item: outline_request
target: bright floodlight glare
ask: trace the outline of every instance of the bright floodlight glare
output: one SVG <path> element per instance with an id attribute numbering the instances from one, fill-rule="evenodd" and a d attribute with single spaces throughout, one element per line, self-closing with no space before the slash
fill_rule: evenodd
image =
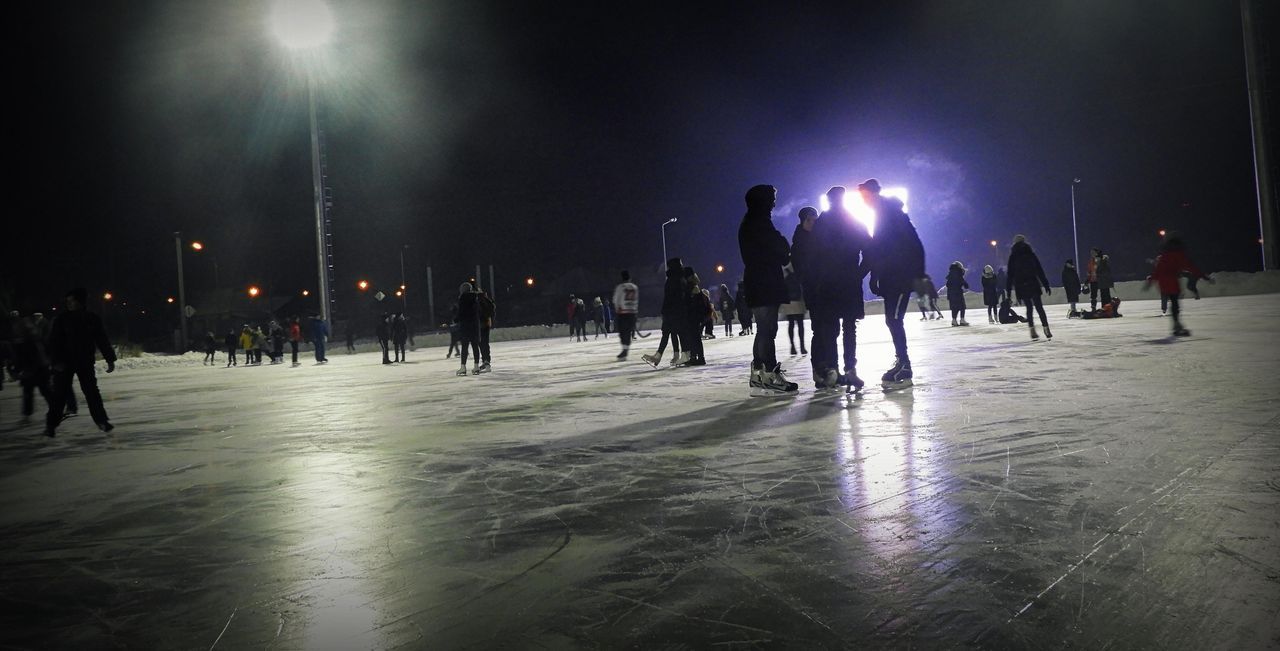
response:
<path id="1" fill-rule="evenodd" d="M 199 251 L 203 249 L 203 245 L 200 241 L 195 241 L 191 243 L 191 248 L 194 250 Z"/>
<path id="2" fill-rule="evenodd" d="M 271 10 L 270 19 L 274 34 L 283 44 L 292 49 L 308 49 L 324 45 L 329 39 L 334 27 L 332 16 L 326 4 L 320 0 L 276 0 Z"/>

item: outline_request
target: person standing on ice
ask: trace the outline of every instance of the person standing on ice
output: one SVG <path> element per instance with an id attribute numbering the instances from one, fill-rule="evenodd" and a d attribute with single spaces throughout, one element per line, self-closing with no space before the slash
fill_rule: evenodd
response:
<path id="1" fill-rule="evenodd" d="M 794 330 L 798 326 L 800 333 L 800 351 L 804 354 L 810 353 L 805 348 L 804 321 L 804 311 L 809 310 L 811 321 L 815 316 L 810 305 L 804 300 L 813 287 L 809 274 L 817 273 L 809 267 L 814 263 L 814 238 L 813 234 L 818 218 L 818 211 L 809 205 L 801 208 L 797 216 L 799 221 L 793 233 L 791 244 L 791 268 L 790 273 L 784 268 L 784 279 L 787 283 L 789 302 L 780 307 L 780 313 L 787 317 L 788 325 L 788 336 L 791 348 L 790 352 L 793 356 L 797 354 L 794 337 Z M 794 315 L 797 300 L 799 312 L 798 317 Z M 811 323 L 816 337 L 817 323 Z"/>
<path id="2" fill-rule="evenodd" d="M 738 234 L 739 249 L 744 265 L 744 286 L 757 328 L 753 346 L 753 358 L 750 370 L 749 386 L 779 393 L 795 393 L 799 387 L 793 382 L 788 381 L 777 359 L 775 341 L 778 329 L 779 306 L 789 300 L 782 268 L 790 262 L 790 245 L 772 224 L 771 213 L 776 204 L 776 189 L 770 185 L 756 185 L 745 194 L 747 210 L 742 220 Z"/>
<path id="3" fill-rule="evenodd" d="M 390 316 L 387 312 L 383 312 L 379 318 L 375 330 L 377 339 L 379 343 L 382 354 L 382 364 L 387 365 L 391 364 L 390 353 L 390 339 L 391 335 L 390 330 Z"/>
<path id="4" fill-rule="evenodd" d="M 244 357 L 246 362 L 246 366 L 253 365 L 253 336 L 248 324 L 244 324 L 239 336 L 239 346 L 244 352 Z"/>
<path id="5" fill-rule="evenodd" d="M 288 328 L 288 338 L 290 343 L 292 356 L 292 366 L 299 366 L 298 355 L 299 345 L 303 339 L 298 316 L 292 316 Z"/>
<path id="6" fill-rule="evenodd" d="M 693 267 L 685 266 L 683 273 L 684 277 L 683 296 L 685 315 L 684 346 L 683 361 L 678 365 L 695 366 L 705 365 L 704 350 L 701 334 L 703 326 L 703 320 L 709 311 L 709 301 L 703 293 L 700 284 L 700 278 Z"/>
<path id="7" fill-rule="evenodd" d="M 328 362 L 326 354 L 326 343 L 330 332 L 328 323 L 317 314 L 310 317 L 310 334 L 314 349 L 314 355 L 317 362 L 322 364 Z"/>
<path id="8" fill-rule="evenodd" d="M 217 343 L 214 334 L 211 332 L 207 332 L 204 340 L 205 356 L 202 361 L 202 364 L 206 364 L 211 366 L 216 363 L 216 353 Z"/>
<path id="9" fill-rule="evenodd" d="M 1070 307 L 1068 317 L 1078 317 L 1077 303 L 1079 299 L 1081 291 L 1081 281 L 1073 259 L 1067 259 L 1064 264 L 1061 274 L 1061 281 Z"/>
<path id="10" fill-rule="evenodd" d="M 981 279 L 983 290 L 983 298 L 987 313 L 989 324 L 993 324 L 997 323 L 997 316 L 999 308 L 1000 293 L 997 288 L 997 280 L 995 272 L 991 265 L 985 265 Z"/>
<path id="11" fill-rule="evenodd" d="M 966 306 L 964 293 L 970 286 L 964 278 L 966 271 L 961 261 L 954 261 L 949 267 L 945 283 L 947 289 L 949 306 L 952 314 L 952 326 L 969 326 L 965 318 Z"/>
<path id="12" fill-rule="evenodd" d="M 283 362 L 283 347 L 286 336 L 284 330 L 276 321 L 272 321 L 270 327 L 270 332 L 272 347 L 272 364 L 278 364 Z"/>
<path id="13" fill-rule="evenodd" d="M 112 432 L 113 426 L 109 421 L 97 383 L 95 371 L 95 352 L 100 352 L 106 364 L 106 373 L 114 373 L 116 355 L 107 337 L 100 318 L 95 314 L 85 311 L 87 291 L 76 287 L 65 296 L 67 311 L 57 316 L 51 324 L 47 350 L 53 372 L 52 401 L 49 406 L 44 434 L 52 438 L 62 418 L 67 394 L 71 391 L 73 377 L 78 377 L 85 401 L 95 423 L 102 432 Z"/>
<path id="14" fill-rule="evenodd" d="M 237 358 L 237 351 L 239 340 L 236 332 L 232 328 L 224 338 L 224 346 L 226 350 L 228 359 L 225 367 L 229 367 L 238 365 Z"/>
<path id="15" fill-rule="evenodd" d="M 1185 243 L 1179 233 L 1171 232 L 1166 235 L 1160 254 L 1155 261 L 1153 271 L 1144 284 L 1144 291 L 1150 288 L 1153 283 L 1157 285 L 1162 296 L 1170 305 L 1173 322 L 1173 335 L 1179 337 L 1188 336 L 1192 333 L 1181 324 L 1180 300 L 1181 296 L 1180 279 L 1183 274 L 1189 272 L 1193 278 L 1203 277 L 1202 272 L 1192 261 L 1186 251 Z"/>
<path id="16" fill-rule="evenodd" d="M 395 362 L 407 362 L 406 345 L 408 338 L 408 332 L 407 323 L 402 313 L 397 313 L 392 317 L 391 326 L 391 332 L 393 347 L 394 345 Z"/>
<path id="17" fill-rule="evenodd" d="M 615 358 L 621 361 L 627 359 L 632 339 L 632 334 L 635 330 L 639 303 L 639 293 L 638 286 L 631 281 L 631 276 L 628 270 L 623 270 L 620 274 L 621 282 L 615 287 L 612 301 L 617 311 L 616 316 L 617 331 L 621 340 L 621 353 Z"/>
<path id="18" fill-rule="evenodd" d="M 917 280 L 924 277 L 925 257 L 923 246 L 913 225 L 903 209 L 903 203 L 894 197 L 882 197 L 879 180 L 872 178 L 859 185 L 858 189 L 864 201 L 875 213 L 875 231 L 870 249 L 869 262 L 871 277 L 869 284 L 871 291 L 884 299 L 885 320 L 893 341 L 896 357 L 894 365 L 882 375 L 882 384 L 889 389 L 912 386 L 913 373 L 908 353 L 904 319 L 909 306 L 909 296 Z"/>
<path id="19" fill-rule="evenodd" d="M 1088 275 L 1090 287 L 1091 311 L 1097 311 L 1098 296 L 1101 292 L 1103 306 L 1111 305 L 1112 301 L 1111 290 L 1114 284 L 1111 272 L 1109 257 L 1100 248 L 1094 247 L 1091 251 L 1091 257 L 1088 269 Z"/>
<path id="20" fill-rule="evenodd" d="M 811 232 L 811 239 L 798 250 L 792 248 L 792 265 L 800 272 L 804 285 L 805 302 L 810 314 L 813 337 L 811 363 L 816 389 L 831 389 L 846 385 L 858 390 L 865 384 L 856 374 L 856 323 L 865 317 L 862 283 L 866 270 L 863 261 L 865 252 L 870 242 L 870 236 L 864 225 L 855 219 L 845 205 L 846 188 L 836 185 L 827 192 L 830 208 L 815 219 Z M 842 361 L 837 358 L 837 339 L 843 341 Z M 843 361 L 843 373 L 838 364 Z"/>
<path id="21" fill-rule="evenodd" d="M 1010 285 L 1016 293 L 1018 300 L 1027 306 L 1027 321 L 1032 341 L 1039 339 L 1032 312 L 1033 307 L 1038 314 L 1047 339 L 1052 339 L 1052 335 L 1042 301 L 1040 289 L 1042 285 L 1046 294 L 1051 294 L 1051 288 L 1040 262 L 1024 236 L 1020 234 L 1014 237 L 1010 255 L 1007 266 Z"/>
<path id="22" fill-rule="evenodd" d="M 737 314 L 738 319 L 742 326 L 739 336 L 754 335 L 753 319 L 751 310 L 747 302 L 744 282 L 740 280 L 737 285 L 736 291 L 734 297 Z"/>
<path id="23" fill-rule="evenodd" d="M 486 291 L 479 291 L 477 298 L 477 306 L 479 322 L 479 338 L 478 345 L 481 364 L 479 369 L 481 373 L 487 373 L 491 371 L 491 360 L 490 337 L 496 315 L 496 305 L 491 295 Z"/>
<path id="24" fill-rule="evenodd" d="M 681 361 L 681 334 L 684 322 L 683 283 L 683 263 L 679 257 L 668 259 L 661 312 L 661 339 L 656 353 L 652 355 L 642 355 L 643 360 L 656 368 L 662 359 L 669 340 L 672 344 L 673 356 L 669 364 L 675 365 Z"/>
<path id="25" fill-rule="evenodd" d="M 471 352 L 474 367 L 472 373 L 478 375 L 480 371 L 480 354 L 479 350 L 480 326 L 477 296 L 469 282 L 463 282 L 459 288 L 459 297 L 456 304 L 459 329 L 460 357 L 461 365 L 456 375 L 461 376 L 467 375 L 467 364 L 468 352 Z"/>
<path id="26" fill-rule="evenodd" d="M 726 337 L 733 337 L 732 329 L 735 306 L 734 298 L 726 284 L 722 283 L 719 287 L 717 301 L 717 305 L 724 327 L 724 332 Z"/>

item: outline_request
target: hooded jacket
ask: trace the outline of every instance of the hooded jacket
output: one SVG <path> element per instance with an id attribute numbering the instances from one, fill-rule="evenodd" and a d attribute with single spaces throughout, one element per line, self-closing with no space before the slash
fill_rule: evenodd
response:
<path id="1" fill-rule="evenodd" d="M 1077 270 L 1074 265 L 1065 264 L 1061 273 L 1061 281 L 1069 302 L 1076 302 L 1080 294 L 1081 281 Z"/>
<path id="2" fill-rule="evenodd" d="M 752 308 L 782 304 L 789 301 L 782 268 L 790 261 L 790 246 L 784 236 L 773 226 L 770 216 L 770 209 L 754 206 L 749 208 L 742 220 L 738 234 L 739 247 L 744 266 L 744 280 L 748 305 Z"/>
<path id="3" fill-rule="evenodd" d="M 947 290 L 949 302 L 962 301 L 964 296 L 964 290 L 969 289 L 970 285 L 964 277 L 964 272 L 963 268 L 951 267 L 946 278 L 945 283 Z"/>
<path id="4" fill-rule="evenodd" d="M 812 310 L 833 311 L 859 319 L 865 316 L 862 283 L 867 271 L 865 263 L 865 252 L 871 244 L 871 238 L 865 227 L 846 210 L 834 207 L 820 215 L 814 224 L 804 276 L 806 305 Z"/>
<path id="5" fill-rule="evenodd" d="M 1041 286 L 1047 290 L 1050 286 L 1038 257 L 1027 242 L 1023 241 L 1015 243 L 1012 247 L 1007 266 L 1010 287 L 1015 290 L 1019 302 L 1041 296 Z"/>
<path id="6" fill-rule="evenodd" d="M 925 261 L 924 249 L 915 228 L 904 211 L 902 201 L 892 197 L 881 197 L 875 202 L 876 222 L 876 232 L 871 245 L 868 258 L 870 270 L 872 291 L 881 297 L 901 293 L 910 293 L 916 280 L 924 275 Z"/>
<path id="7" fill-rule="evenodd" d="M 1189 271 L 1195 279 L 1203 275 L 1198 268 L 1190 259 L 1182 247 L 1175 248 L 1167 248 L 1156 258 L 1153 271 L 1146 281 L 1158 283 L 1160 294 L 1167 295 L 1176 295 L 1181 293 L 1180 278 L 1184 271 Z"/>
<path id="8" fill-rule="evenodd" d="M 995 274 L 988 275 L 984 274 L 981 279 L 983 290 L 984 305 L 990 307 L 996 307 L 999 303 L 999 291 L 997 287 L 997 278 Z"/>
<path id="9" fill-rule="evenodd" d="M 685 323 L 685 312 L 683 267 L 668 266 L 664 288 L 661 314 L 665 325 L 672 327 Z"/>

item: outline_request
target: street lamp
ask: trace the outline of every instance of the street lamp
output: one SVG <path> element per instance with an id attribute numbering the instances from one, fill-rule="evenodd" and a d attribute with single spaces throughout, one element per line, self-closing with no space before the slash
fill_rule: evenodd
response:
<path id="1" fill-rule="evenodd" d="M 357 284 L 358 289 L 362 291 L 366 291 L 369 287 L 369 282 L 365 280 L 360 280 Z"/>
<path id="2" fill-rule="evenodd" d="M 725 269 L 724 265 L 722 264 L 717 264 L 714 270 L 718 273 L 723 273 Z"/>
<path id="3" fill-rule="evenodd" d="M 277 0 L 271 9 L 271 24 L 276 37 L 287 47 L 296 51 L 313 49 L 326 44 L 334 28 L 332 16 L 326 4 L 320 0 Z M 326 261 L 326 240 L 324 222 L 323 188 L 320 146 L 313 75 L 308 65 L 307 78 L 311 140 L 314 206 L 315 212 L 320 302 L 320 318 L 325 321 L 330 321 L 330 293 Z"/>
<path id="4" fill-rule="evenodd" d="M 249 296 L 252 298 L 256 298 L 260 293 L 260 289 L 256 286 L 250 286 L 247 291 Z"/>
<path id="5" fill-rule="evenodd" d="M 400 290 L 395 294 L 402 299 L 402 313 L 407 314 L 407 296 L 405 274 L 405 262 L 404 253 L 407 248 L 409 248 L 409 245 L 403 245 L 400 249 L 400 261 L 401 279 Z"/>
<path id="6" fill-rule="evenodd" d="M 533 277 L 529 277 L 525 279 L 525 282 L 528 287 L 533 287 L 535 283 L 535 279 Z"/>
<path id="7" fill-rule="evenodd" d="M 665 233 L 665 229 L 667 225 L 677 222 L 677 218 L 673 217 L 662 224 L 661 227 L 663 251 L 663 268 L 666 269 L 667 261 L 668 260 Z"/>
<path id="8" fill-rule="evenodd" d="M 181 334 L 181 345 L 179 353 L 185 353 L 189 342 L 186 311 L 185 286 L 183 264 L 183 251 L 181 235 L 180 231 L 174 233 L 175 249 L 177 264 L 179 292 L 179 314 Z M 200 249 L 194 246 L 199 243 L 193 243 L 193 248 Z"/>
<path id="9" fill-rule="evenodd" d="M 992 247 L 993 261 L 998 268 L 999 262 L 998 241 L 994 239 L 990 241 L 990 246 Z"/>
<path id="10" fill-rule="evenodd" d="M 1081 178 L 1073 178 L 1071 186 L 1072 226 L 1073 224 L 1073 257 L 1078 265 L 1080 261 L 1079 252 L 1077 223 L 1076 212 L 1076 202 L 1075 193 L 1076 185 L 1081 182 Z"/>
<path id="11" fill-rule="evenodd" d="M 1168 232 L 1164 229 L 1160 229 L 1157 234 L 1162 238 L 1166 236 L 1166 232 Z"/>
<path id="12" fill-rule="evenodd" d="M 193 250 L 198 251 L 203 250 L 204 246 L 201 242 L 197 241 L 193 241 L 190 245 Z"/>

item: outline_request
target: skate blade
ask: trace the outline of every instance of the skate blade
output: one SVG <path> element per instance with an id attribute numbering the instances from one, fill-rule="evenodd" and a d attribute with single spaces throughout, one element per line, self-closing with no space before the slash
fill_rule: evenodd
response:
<path id="1" fill-rule="evenodd" d="M 751 397 L 771 398 L 772 397 L 790 397 L 798 395 L 798 391 L 792 391 L 778 390 L 760 387 L 752 387 L 749 392 Z"/>
<path id="2" fill-rule="evenodd" d="M 905 380 L 903 381 L 883 384 L 883 390 L 887 393 L 912 388 L 914 385 L 912 380 Z"/>

